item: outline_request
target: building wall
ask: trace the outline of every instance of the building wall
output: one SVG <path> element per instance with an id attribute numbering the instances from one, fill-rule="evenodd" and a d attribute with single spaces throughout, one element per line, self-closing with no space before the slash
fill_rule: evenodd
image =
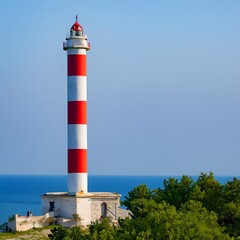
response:
<path id="1" fill-rule="evenodd" d="M 55 200 L 55 204 L 54 215 L 57 216 L 64 216 L 66 218 L 71 218 L 74 216 L 72 215 L 76 213 L 76 199 L 74 198 L 65 198 L 61 199 L 57 199 Z"/>
<path id="2" fill-rule="evenodd" d="M 106 205 L 106 217 L 108 217 L 112 220 L 118 220 L 118 211 L 120 204 L 120 195 L 116 194 L 109 194 L 105 196 L 101 193 L 82 197 L 70 196 L 55 196 L 51 195 L 47 196 L 45 194 L 42 198 L 42 213 L 45 214 L 49 211 L 50 206 L 50 202 L 54 202 L 54 216 L 56 217 L 72 219 L 74 214 L 78 214 L 80 218 L 81 225 L 87 225 L 96 220 L 100 221 L 102 218 L 102 204 L 105 203 Z"/>
<path id="3" fill-rule="evenodd" d="M 119 207 L 119 203 L 118 198 L 111 199 L 105 198 L 95 198 L 93 199 L 92 200 L 92 206 L 91 217 L 92 221 L 101 220 L 102 216 L 102 211 L 101 207 L 102 203 L 106 203 L 107 207 L 107 217 L 109 217 L 113 220 L 116 220 L 117 218 L 117 208 Z"/>
<path id="4" fill-rule="evenodd" d="M 76 198 L 76 212 L 79 216 L 81 220 L 80 221 L 81 225 L 87 225 L 91 223 L 91 210 L 92 212 L 91 203 L 91 198 Z"/>
<path id="5" fill-rule="evenodd" d="M 8 226 L 13 232 L 18 231 L 26 231 L 33 228 L 38 228 L 47 226 L 53 222 L 53 217 L 51 214 L 47 213 L 45 215 L 39 216 L 20 216 L 16 214 L 14 220 L 10 222 L 8 222 Z"/>
<path id="6" fill-rule="evenodd" d="M 75 212 L 76 214 L 76 198 L 64 197 L 48 197 L 46 198 L 42 198 L 42 213 L 44 214 L 48 212 L 49 212 L 50 204 L 50 202 L 54 202 L 54 217 L 61 217 L 68 218 L 70 219 Z"/>

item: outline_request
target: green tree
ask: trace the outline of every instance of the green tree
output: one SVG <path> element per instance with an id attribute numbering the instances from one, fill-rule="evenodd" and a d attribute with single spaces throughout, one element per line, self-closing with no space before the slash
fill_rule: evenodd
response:
<path id="1" fill-rule="evenodd" d="M 108 218 L 103 218 L 101 222 L 99 222 L 97 221 L 92 223 L 89 227 L 89 234 L 87 239 L 92 240 L 112 240 L 116 239 L 117 236 L 116 235 L 117 230 L 116 227 L 112 226 L 109 222 Z"/>
<path id="2" fill-rule="evenodd" d="M 224 185 L 220 184 L 214 177 L 213 173 L 207 174 L 201 173 L 195 183 L 191 178 L 184 176 L 179 180 L 172 178 L 164 181 L 164 188 L 152 191 L 145 185 L 141 185 L 130 191 L 128 195 L 122 203 L 132 212 L 132 218 L 119 219 L 119 228 L 114 227 L 106 217 L 100 222 L 97 221 L 91 224 L 86 231 L 76 227 L 70 230 L 59 227 L 53 229 L 50 239 L 67 240 L 78 240 L 82 239 L 91 240 L 146 240 L 144 239 L 153 240 L 191 240 L 189 239 L 198 240 L 231 240 L 239 239 L 240 233 L 240 180 L 235 178 Z"/>
<path id="3" fill-rule="evenodd" d="M 82 240 L 86 239 L 86 232 L 81 229 L 80 227 L 76 226 L 70 229 L 70 231 L 69 236 L 68 234 L 69 238 L 69 239 L 76 240 Z"/>
<path id="4" fill-rule="evenodd" d="M 11 222 L 15 220 L 15 215 L 11 215 L 13 216 L 9 216 L 8 221 L 9 222 Z"/>
<path id="5" fill-rule="evenodd" d="M 219 214 L 219 224 L 226 227 L 225 232 L 234 237 L 239 237 L 240 235 L 240 205 L 237 204 L 233 202 L 230 202 L 225 204 L 222 210 Z"/>
<path id="6" fill-rule="evenodd" d="M 137 208 L 135 205 L 137 201 L 140 201 L 144 199 L 149 200 L 151 199 L 152 195 L 152 193 L 149 188 L 145 185 L 140 185 L 136 187 L 135 187 L 132 191 L 128 192 L 128 196 L 126 196 L 124 201 L 121 203 L 128 208 L 127 209 L 131 210 L 133 214 L 132 217 L 136 217 L 135 216 L 137 213 Z"/>
<path id="7" fill-rule="evenodd" d="M 222 210 L 218 212 L 219 218 L 219 223 L 224 226 L 226 227 L 226 232 L 231 236 L 237 237 L 240 236 L 240 179 L 234 178 L 233 177 L 233 181 L 229 181 L 224 185 L 224 189 L 223 193 L 224 203 L 221 209 Z"/>
<path id="8" fill-rule="evenodd" d="M 159 203 L 163 201 L 165 201 L 179 209 L 181 205 L 190 199 L 191 192 L 192 192 L 195 185 L 193 180 L 190 177 L 186 176 L 181 176 L 183 177 L 179 180 L 174 178 L 169 178 L 168 180 L 164 180 L 163 185 L 164 183 L 164 188 L 162 189 L 159 188 L 153 192 L 155 193 L 154 197 L 154 200 Z"/>
<path id="9" fill-rule="evenodd" d="M 120 222 L 121 229 L 117 233 L 117 239 L 124 239 L 129 240 L 142 239 L 163 240 L 167 239 L 182 240 L 189 239 L 200 240 L 204 239 L 213 240 L 231 240 L 227 235 L 223 233 L 223 229 L 218 225 L 217 220 L 217 215 L 212 212 L 208 212 L 206 208 L 203 208 L 201 202 L 190 201 L 182 205 L 178 211 L 174 206 L 164 202 L 156 204 L 154 208 L 149 208 L 146 200 L 145 207 L 151 209 L 146 216 L 132 219 L 127 219 Z M 153 203 L 149 204 L 153 206 Z"/>
<path id="10" fill-rule="evenodd" d="M 201 201 L 204 207 L 206 207 L 209 211 L 213 211 L 217 213 L 219 213 L 220 212 L 224 202 L 223 194 L 223 190 L 224 188 L 214 177 L 213 173 L 211 171 L 209 174 L 203 173 L 199 176 L 195 184 L 199 187 L 194 189 L 193 188 L 192 199 L 193 200 Z M 198 194 L 194 193 L 195 190 L 197 190 Z"/>
<path id="11" fill-rule="evenodd" d="M 48 235 L 49 239 L 54 240 L 66 240 L 69 235 L 69 230 L 65 228 L 60 225 L 61 226 L 57 226 L 52 229 L 51 230 L 51 234 Z"/>
<path id="12" fill-rule="evenodd" d="M 146 217 L 149 213 L 154 211 L 157 210 L 158 206 L 156 202 L 154 200 L 150 199 L 151 200 L 143 199 L 135 199 L 137 200 L 132 200 L 130 203 L 130 205 L 129 209 L 131 210 L 132 214 L 131 213 L 132 218 L 142 218 Z"/>
<path id="13" fill-rule="evenodd" d="M 180 227 L 182 230 L 181 234 L 182 238 L 179 239 L 183 239 L 185 233 L 188 238 L 188 239 L 192 239 L 201 240 L 199 239 L 227 240 L 231 238 L 227 235 L 223 233 L 224 229 L 218 225 L 217 219 L 217 214 L 212 211 L 211 212 L 207 211 L 207 209 L 203 207 L 201 202 L 194 201 L 190 200 L 191 201 L 187 202 L 181 206 L 180 210 L 181 216 L 181 222 Z"/>
<path id="14" fill-rule="evenodd" d="M 231 181 L 229 181 L 225 184 L 224 189 L 224 199 L 228 202 L 233 202 L 237 204 L 240 204 L 240 179 L 237 179 L 236 177 Z"/>

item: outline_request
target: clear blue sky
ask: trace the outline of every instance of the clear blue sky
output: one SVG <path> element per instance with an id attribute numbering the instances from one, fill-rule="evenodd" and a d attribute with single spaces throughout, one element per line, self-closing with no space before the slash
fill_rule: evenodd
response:
<path id="1" fill-rule="evenodd" d="M 240 1 L 203 0 L 195 1 L 79 1 L 54 0 L 34 1 L 2 0 L 0 11 L 1 33 L 0 46 L 0 174 L 65 174 L 67 170 L 66 131 L 66 53 L 62 49 L 62 44 L 77 14 L 80 22 L 89 38 L 92 48 L 88 55 L 88 130 L 89 174 L 148 175 L 197 175 L 201 172 L 213 171 L 217 175 L 240 175 Z"/>

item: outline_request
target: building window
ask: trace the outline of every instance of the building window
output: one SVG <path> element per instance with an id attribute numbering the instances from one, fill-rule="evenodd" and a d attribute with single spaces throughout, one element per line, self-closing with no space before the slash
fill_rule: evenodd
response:
<path id="1" fill-rule="evenodd" d="M 50 204 L 49 212 L 50 212 L 54 211 L 55 205 L 54 207 L 55 202 L 49 202 Z"/>

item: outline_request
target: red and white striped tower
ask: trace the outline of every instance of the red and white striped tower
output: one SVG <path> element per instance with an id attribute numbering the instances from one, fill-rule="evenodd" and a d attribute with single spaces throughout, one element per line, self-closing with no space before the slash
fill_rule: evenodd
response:
<path id="1" fill-rule="evenodd" d="M 87 40 L 87 36 L 83 34 L 83 27 L 78 23 L 76 15 L 76 21 L 70 29 L 70 37 L 67 36 L 66 40 L 63 44 L 63 49 L 67 51 L 67 78 L 68 118 L 68 190 L 69 194 L 74 194 L 77 192 L 87 192 L 88 190 L 87 151 L 87 84 L 86 61 L 86 52 L 90 49 L 90 45 Z"/>

